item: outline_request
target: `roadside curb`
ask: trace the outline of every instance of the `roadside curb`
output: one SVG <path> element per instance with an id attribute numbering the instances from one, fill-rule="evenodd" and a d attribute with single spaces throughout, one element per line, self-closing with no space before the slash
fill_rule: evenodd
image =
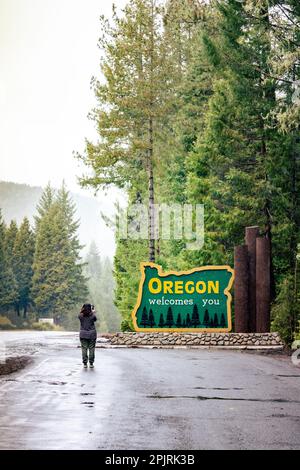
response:
<path id="1" fill-rule="evenodd" d="M 201 345 L 148 345 L 121 345 L 103 344 L 96 345 L 96 349 L 191 349 L 214 350 L 241 350 L 264 351 L 264 352 L 268 351 L 272 352 L 277 351 L 283 351 L 284 347 L 283 345 L 275 346 L 251 346 L 247 345 L 241 346 L 219 346 L 207 345 L 209 346 Z"/>

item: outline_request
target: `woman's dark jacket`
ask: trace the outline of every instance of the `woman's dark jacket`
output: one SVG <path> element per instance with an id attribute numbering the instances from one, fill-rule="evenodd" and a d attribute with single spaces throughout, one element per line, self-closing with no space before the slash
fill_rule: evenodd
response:
<path id="1" fill-rule="evenodd" d="M 95 326 L 95 321 L 96 323 L 97 319 L 94 313 L 91 313 L 91 314 L 87 316 L 83 316 L 83 314 L 79 314 L 78 319 L 79 317 L 80 323 L 80 339 L 89 339 L 94 340 L 97 338 L 97 334 Z"/>

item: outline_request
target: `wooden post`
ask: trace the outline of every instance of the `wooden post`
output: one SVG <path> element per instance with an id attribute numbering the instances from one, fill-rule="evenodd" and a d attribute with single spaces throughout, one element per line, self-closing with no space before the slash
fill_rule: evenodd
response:
<path id="1" fill-rule="evenodd" d="M 256 319 L 256 239 L 259 234 L 259 226 L 252 226 L 250 227 L 246 227 L 245 232 L 245 243 L 248 247 L 249 269 L 249 299 L 248 297 L 249 305 L 249 332 L 257 332 Z"/>
<path id="2" fill-rule="evenodd" d="M 235 325 L 235 332 L 244 333 L 249 331 L 249 307 L 248 298 L 249 294 L 248 289 L 248 250 L 246 245 L 242 245 L 234 247 L 234 264 L 235 276 L 234 299 Z"/>
<path id="3" fill-rule="evenodd" d="M 270 303 L 271 299 L 270 294 L 270 241 L 266 238 L 260 237 L 256 239 L 256 332 L 270 332 Z"/>

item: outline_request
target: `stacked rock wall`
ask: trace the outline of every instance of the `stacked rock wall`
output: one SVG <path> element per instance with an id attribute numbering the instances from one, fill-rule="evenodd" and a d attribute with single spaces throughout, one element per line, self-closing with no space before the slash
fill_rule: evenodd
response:
<path id="1" fill-rule="evenodd" d="M 219 347 L 243 349 L 283 349 L 284 345 L 278 333 L 198 333 L 156 332 L 150 333 L 130 332 L 124 333 L 116 333 L 110 340 L 110 345 L 133 347 L 155 347 L 159 348 L 186 347 Z"/>

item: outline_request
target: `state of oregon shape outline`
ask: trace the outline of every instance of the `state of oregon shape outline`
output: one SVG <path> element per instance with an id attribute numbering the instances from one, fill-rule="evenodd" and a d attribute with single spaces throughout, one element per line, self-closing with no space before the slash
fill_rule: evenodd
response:
<path id="1" fill-rule="evenodd" d="M 204 266 L 195 268 L 185 271 L 169 271 L 163 272 L 161 266 L 152 262 L 140 262 L 140 270 L 142 274 L 139 285 L 138 298 L 132 313 L 133 324 L 136 332 L 217 332 L 230 332 L 232 328 L 231 311 L 232 296 L 230 290 L 234 281 L 234 270 L 228 265 Z M 143 291 L 143 287 L 145 279 L 145 267 L 157 268 L 157 272 L 160 277 L 166 277 L 170 275 L 182 276 L 206 270 L 226 270 L 232 274 L 228 286 L 223 290 L 227 298 L 227 320 L 228 328 L 142 328 L 138 327 L 136 314 L 141 304 Z"/>

